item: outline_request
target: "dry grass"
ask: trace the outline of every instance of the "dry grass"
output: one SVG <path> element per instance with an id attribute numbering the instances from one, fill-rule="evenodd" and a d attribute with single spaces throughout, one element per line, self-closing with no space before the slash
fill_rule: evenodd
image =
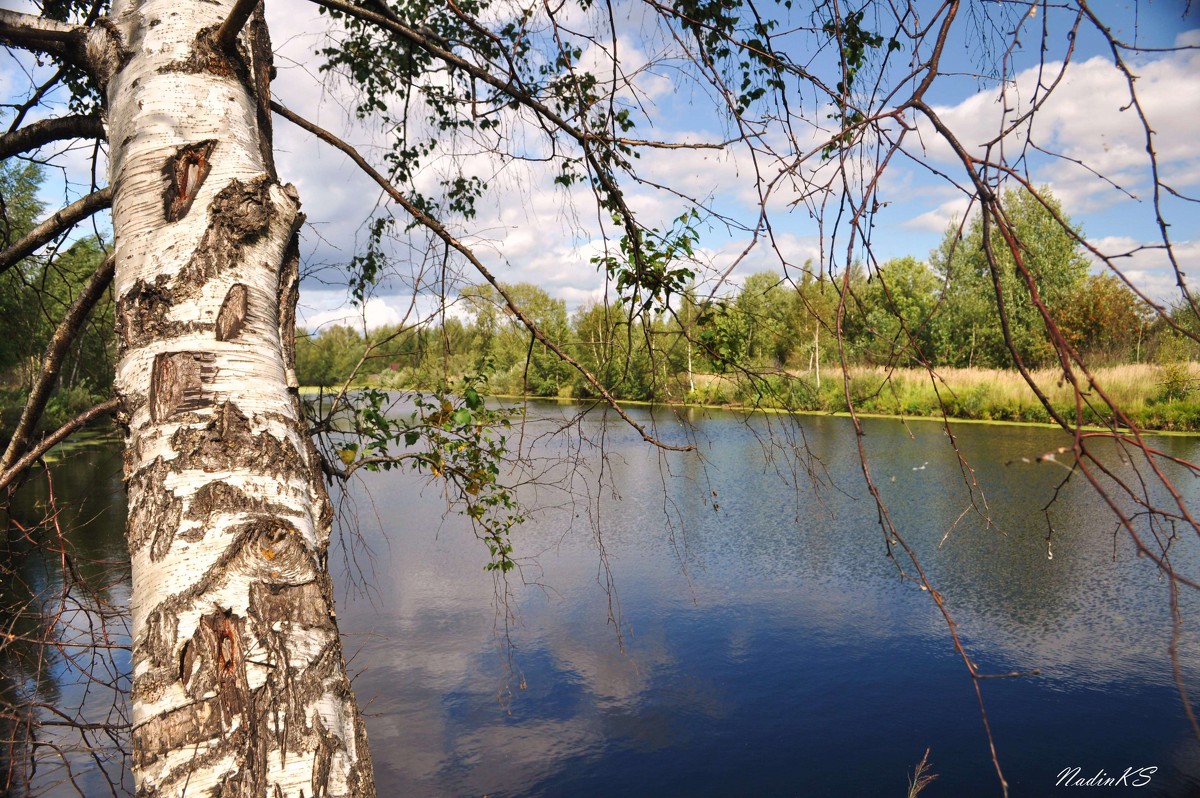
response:
<path id="1" fill-rule="evenodd" d="M 967 369 L 940 369 L 930 373 L 920 369 L 855 368 L 850 370 L 850 393 L 858 412 L 910 416 L 940 416 L 943 412 L 955 418 L 1050 423 L 1051 416 L 1019 373 L 1011 370 Z M 1153 430 L 1200 431 L 1200 364 L 1178 363 L 1165 365 L 1133 364 L 1100 368 L 1093 373 L 1094 383 L 1081 385 L 1084 425 L 1110 426 L 1115 422 L 1108 401 L 1117 406 L 1136 427 Z M 760 380 L 748 380 L 737 375 L 695 375 L 695 390 L 688 398 L 697 403 L 776 407 L 823 412 L 846 411 L 845 386 L 840 374 L 835 371 L 825 376 L 819 389 L 810 374 L 777 375 Z M 1057 413 L 1073 422 L 1076 418 L 1075 388 L 1056 370 L 1046 369 L 1032 373 L 1035 382 Z"/>
<path id="2" fill-rule="evenodd" d="M 1038 398 L 1017 371 L 970 368 L 970 369 L 937 369 L 932 380 L 928 372 L 918 369 L 903 369 L 892 372 L 893 389 L 902 394 L 909 390 L 929 390 L 935 381 L 939 391 L 948 398 L 978 395 L 986 397 L 988 405 L 1000 408 L 1009 407 L 1024 408 L 1039 405 Z M 1200 364 L 1188 364 L 1171 367 L 1143 364 L 1131 364 L 1100 368 L 1094 371 L 1095 385 L 1114 403 L 1130 414 L 1140 412 L 1148 401 L 1160 395 L 1171 380 L 1180 380 L 1180 374 L 1169 372 L 1171 368 L 1180 368 L 1185 379 L 1200 381 Z M 1034 382 L 1056 407 L 1071 407 L 1075 401 L 1074 389 L 1058 370 L 1046 369 L 1033 372 Z M 1098 404 L 1103 401 L 1091 385 L 1081 385 L 1085 396 Z M 870 373 L 882 378 L 887 374 L 881 368 L 857 373 Z"/>

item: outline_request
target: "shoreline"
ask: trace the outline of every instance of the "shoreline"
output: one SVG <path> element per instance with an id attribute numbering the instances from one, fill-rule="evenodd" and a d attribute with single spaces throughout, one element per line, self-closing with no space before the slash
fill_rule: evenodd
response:
<path id="1" fill-rule="evenodd" d="M 810 416 L 852 418 L 850 411 L 803 410 L 789 410 L 784 408 L 738 404 L 713 404 L 682 402 L 659 402 L 643 400 L 618 400 L 621 406 L 669 409 L 712 410 L 747 414 L 766 413 L 777 415 Z M 997 419 L 981 419 L 950 415 L 895 414 L 864 411 L 852 414 L 862 419 L 875 419 L 961 424 L 1031 427 L 1058 430 L 1068 433 L 1074 431 L 1074 427 L 1064 430 L 1060 425 L 1050 422 Z M 494 393 L 485 398 L 518 403 L 543 402 L 565 405 L 581 405 L 588 404 L 608 406 L 603 398 L 584 398 Z M 1142 435 L 1200 437 L 1200 430 L 1171 430 L 1147 427 L 1136 430 Z M 1077 428 L 1086 433 L 1134 434 L 1131 428 L 1116 429 L 1092 424 L 1085 424 Z M 304 386 L 299 389 L 301 396 L 319 394 L 323 389 L 318 386 Z M 420 392 L 411 388 L 382 388 L 391 392 Z M 362 384 L 349 386 L 348 390 L 380 387 Z M 338 389 L 326 392 L 336 393 Z"/>

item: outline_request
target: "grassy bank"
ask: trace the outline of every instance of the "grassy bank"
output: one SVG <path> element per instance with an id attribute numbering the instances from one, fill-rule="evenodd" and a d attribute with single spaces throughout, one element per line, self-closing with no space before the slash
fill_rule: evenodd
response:
<path id="1" fill-rule="evenodd" d="M 857 411 L 864 413 L 906 416 L 939 416 L 943 411 L 953 417 L 973 420 L 1048 423 L 1052 417 L 1018 372 L 981 369 L 942 369 L 932 374 L 920 369 L 851 369 L 848 389 Z M 1194 390 L 1200 383 L 1200 366 L 1189 364 L 1152 365 L 1138 364 L 1097 369 L 1094 382 L 1139 428 L 1168 431 L 1200 431 L 1200 395 Z M 841 373 L 823 376 L 819 387 L 813 374 L 768 376 L 760 380 L 716 375 L 697 375 L 689 400 L 703 404 L 777 407 L 800 411 L 843 412 L 848 409 Z M 1077 413 L 1074 392 L 1055 370 L 1034 371 L 1035 382 L 1059 414 L 1073 420 Z M 1113 420 L 1097 390 L 1085 385 L 1083 420 L 1088 425 L 1109 426 Z"/>
<path id="2" fill-rule="evenodd" d="M 857 413 L 909 417 L 950 417 L 969 420 L 1032 423 L 1051 423 L 1051 415 L 1016 371 L 983 369 L 940 369 L 931 374 L 920 369 L 851 368 L 848 388 Z M 657 386 L 664 399 L 637 402 L 616 386 L 614 392 L 621 401 L 633 404 L 680 404 L 732 408 L 764 408 L 802 412 L 837 413 L 848 411 L 843 377 L 837 370 L 824 372 L 819 384 L 812 373 L 781 372 L 752 377 L 742 374 L 693 374 L 691 380 L 680 374 Z M 1096 386 L 1141 429 L 1200 433 L 1200 364 L 1176 363 L 1164 365 L 1134 364 L 1100 368 L 1095 371 Z M 1074 392 L 1055 370 L 1034 371 L 1034 380 L 1058 413 L 1073 421 L 1077 415 Z M 1112 426 L 1110 414 L 1095 388 L 1084 386 L 1083 424 L 1102 427 Z M 387 374 L 388 379 L 367 379 L 366 384 L 391 389 L 433 390 L 431 385 L 405 385 L 404 375 Z M 493 395 L 506 398 L 520 398 L 519 386 L 498 379 L 491 385 Z M 570 400 L 595 400 L 595 396 L 576 396 L 573 385 L 563 385 L 557 396 L 543 397 Z"/>

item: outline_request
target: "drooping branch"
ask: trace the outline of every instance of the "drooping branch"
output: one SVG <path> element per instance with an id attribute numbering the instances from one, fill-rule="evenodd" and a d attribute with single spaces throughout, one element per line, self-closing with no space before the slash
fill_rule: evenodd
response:
<path id="1" fill-rule="evenodd" d="M 18 476 L 55 446 L 77 431 L 101 416 L 113 414 L 119 410 L 121 402 L 119 398 L 112 398 L 83 412 L 46 437 L 8 470 L 0 474 L 0 491 L 9 486 Z"/>
<path id="2" fill-rule="evenodd" d="M 597 135 L 576 126 L 512 79 L 497 76 L 452 52 L 447 43 L 421 30 L 407 26 L 390 14 L 381 14 L 354 5 L 344 0 L 311 0 L 315 4 L 347 15 L 377 26 L 410 45 L 421 48 L 440 61 L 496 89 L 515 103 L 532 111 L 546 124 L 574 139 L 580 148 L 596 185 L 619 218 L 629 240 L 631 259 L 639 271 L 645 268 L 641 233 L 622 191 L 602 154 L 613 146 L 610 137 Z"/>
<path id="3" fill-rule="evenodd" d="M 62 209 L 38 225 L 18 241 L 0 253 L 0 275 L 15 264 L 83 220 L 102 210 L 111 207 L 113 193 L 111 187 L 106 187 L 82 198 Z"/>
<path id="4" fill-rule="evenodd" d="M 22 454 L 37 423 L 41 418 L 57 380 L 59 367 L 92 309 L 100 299 L 111 282 L 114 271 L 115 258 L 110 254 L 92 276 L 82 291 L 69 308 L 54 333 L 46 350 L 38 379 L 25 403 L 21 416 L 0 462 L 0 474 L 7 473 L 17 458 Z"/>
<path id="5" fill-rule="evenodd" d="M 70 116 L 40 120 L 0 137 L 0 160 L 8 157 L 33 150 L 53 142 L 74 139 L 98 139 L 104 136 L 103 122 L 98 115 L 74 115 Z"/>
<path id="6" fill-rule="evenodd" d="M 645 441 L 663 449 L 677 451 L 693 451 L 693 445 L 677 446 L 665 443 L 628 415 L 618 401 L 591 372 L 553 340 L 525 313 L 495 276 L 477 257 L 472 250 L 456 238 L 437 220 L 421 209 L 399 191 L 380 173 L 369 164 L 352 146 L 325 130 L 272 101 L 270 106 L 274 112 L 343 152 L 415 220 L 443 241 L 446 246 L 460 253 L 501 296 L 506 306 L 535 339 L 579 373 L 588 383 L 621 418 L 638 432 Z"/>

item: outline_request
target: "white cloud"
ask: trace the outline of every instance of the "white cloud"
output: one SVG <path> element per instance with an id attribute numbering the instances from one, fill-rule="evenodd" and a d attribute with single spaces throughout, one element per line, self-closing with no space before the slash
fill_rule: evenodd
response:
<path id="1" fill-rule="evenodd" d="M 532 158 L 497 160 L 483 143 L 462 135 L 445 143 L 417 179 L 418 189 L 434 194 L 444 172 L 458 170 L 483 177 L 490 187 L 469 225 L 455 225 L 455 233 L 501 281 L 535 283 L 574 308 L 603 297 L 606 280 L 590 260 L 603 249 L 603 232 L 617 238 L 587 184 L 564 188 L 552 183 L 558 169 L 535 159 L 550 154 L 539 132 L 517 126 L 509 116 L 503 146 Z M 833 165 L 815 158 L 794 176 L 772 154 L 819 147 L 821 111 L 802 112 L 819 121 L 795 126 L 793 143 L 768 130 L 758 142 L 754 160 L 744 146 L 717 150 L 646 150 L 634 166 L 643 184 L 626 182 L 626 200 L 646 225 L 663 229 L 694 203 L 705 203 L 751 227 L 757 224 L 760 200 L 755 176 L 777 181 L 766 208 L 779 253 L 765 239 L 736 265 L 731 280 L 758 271 L 822 258 L 810 207 L 792 204 L 826 185 Z M 1107 59 L 1096 57 L 1074 62 L 1050 99 L 1037 110 L 1031 129 L 1034 142 L 1083 164 L 1031 155 L 1028 162 L 1036 183 L 1048 182 L 1067 210 L 1088 232 L 1142 239 L 1152 235 L 1153 214 L 1090 173 L 1101 170 L 1133 194 L 1146 191 L 1144 133 L 1133 110 L 1122 111 L 1129 87 Z M 381 192 L 340 155 L 280 119 L 276 127 L 281 177 L 297 184 L 311 225 L 305 232 L 305 253 L 310 262 L 347 262 L 364 219 L 375 209 Z M 1152 54 L 1132 63 L 1142 104 L 1153 128 L 1163 176 L 1180 190 L 1200 184 L 1200 156 L 1193 147 L 1191 127 L 1200 116 L 1200 53 L 1184 52 Z M 374 155 L 387 140 L 383 133 L 352 119 L 343 89 L 320 85 L 311 53 L 323 43 L 326 18 L 274 6 L 273 36 L 281 51 L 275 96 Z M 709 97 L 689 104 L 687 83 L 672 78 L 673 41 L 636 41 L 622 32 L 617 43 L 624 71 L 637 74 L 639 94 L 656 121 L 634 133 L 667 141 L 714 141 L 726 134 Z M 876 218 L 875 245 L 896 255 L 938 233 L 969 209 L 960 187 L 897 157 L 881 183 L 879 198 L 890 206 Z M 1036 72 L 1019 72 L 1002 99 L 997 90 L 977 91 L 956 104 L 938 106 L 937 111 L 973 153 L 1031 101 Z M 715 220 L 702 226 L 702 258 L 709 274 L 724 274 L 742 253 L 746 235 Z M 938 167 L 954 162 L 953 154 L 920 116 L 906 146 Z M 423 241 L 398 244 L 397 263 L 418 272 L 429 263 Z M 1148 279 L 1156 296 L 1165 288 L 1160 267 L 1141 257 L 1134 270 Z M 387 307 L 417 279 L 409 274 L 380 287 Z M 869 163 L 848 173 L 851 185 L 861 185 L 872 175 Z M 460 261 L 463 282 L 480 282 L 483 278 Z M 599 45 L 586 48 L 584 61 L 600 63 Z M 1182 217 L 1174 229 L 1182 236 L 1196 236 Z M 1010 158 L 1024 142 L 1014 138 L 1005 145 Z M 1103 223 L 1091 224 L 1089 215 L 1109 208 Z M 313 313 L 344 314 L 340 302 Z M 392 318 L 376 307 L 373 324 Z M 580 17 L 581 31 L 593 21 Z M 655 187 L 671 186 L 679 195 Z"/>
<path id="2" fill-rule="evenodd" d="M 302 287 L 298 310 L 298 325 L 310 331 L 316 331 L 329 326 L 339 325 L 348 326 L 361 331 L 375 329 L 383 326 L 414 325 L 429 319 L 437 313 L 441 305 L 437 297 L 426 295 L 385 294 L 370 297 L 361 305 L 354 304 L 344 289 L 319 289 Z M 448 313 L 452 315 L 456 312 L 452 309 Z"/>
<path id="3" fill-rule="evenodd" d="M 972 204 L 969 198 L 960 195 L 944 202 L 933 209 L 910 219 L 903 223 L 905 227 L 916 230 L 940 233 L 944 233 L 950 224 L 956 221 L 961 221 L 971 209 Z"/>
<path id="4" fill-rule="evenodd" d="M 1043 169 L 1035 173 L 1035 182 L 1049 182 L 1070 213 L 1080 214 L 1129 200 L 1125 192 L 1144 193 L 1148 190 L 1149 163 L 1146 151 L 1146 134 L 1136 108 L 1130 107 L 1129 83 L 1109 59 L 1098 56 L 1069 64 L 1062 81 L 1047 99 L 1043 88 L 1062 65 L 1050 62 L 1043 71 L 1033 68 L 1022 71 L 1000 91 L 983 90 L 952 106 L 936 106 L 935 111 L 972 155 L 983 156 L 985 143 L 995 140 L 1001 131 L 1029 111 L 1035 101 L 1041 102 L 1027 124 L 1019 124 L 989 155 L 993 161 L 1003 156 L 1011 165 L 1023 155 Z M 1153 144 L 1165 179 L 1190 184 L 1200 177 L 1200 155 L 1194 147 L 1196 120 L 1200 118 L 1200 52 L 1187 50 L 1139 59 L 1132 64 L 1139 104 L 1154 132 Z M 957 161 L 949 143 L 935 132 L 927 119 L 920 118 L 916 128 L 926 156 L 943 164 Z M 1055 160 L 1026 148 L 1028 141 L 1061 157 Z"/>
<path id="5" fill-rule="evenodd" d="M 1110 269 L 1119 270 L 1148 297 L 1157 302 L 1169 305 L 1180 300 L 1181 295 L 1175 270 L 1161 241 L 1142 241 L 1126 236 L 1107 236 L 1089 242 L 1108 259 L 1108 265 L 1093 257 L 1093 261 L 1097 269 Z M 1188 288 L 1194 292 L 1200 287 L 1200 241 L 1186 241 L 1173 244 L 1174 258 Z"/>

